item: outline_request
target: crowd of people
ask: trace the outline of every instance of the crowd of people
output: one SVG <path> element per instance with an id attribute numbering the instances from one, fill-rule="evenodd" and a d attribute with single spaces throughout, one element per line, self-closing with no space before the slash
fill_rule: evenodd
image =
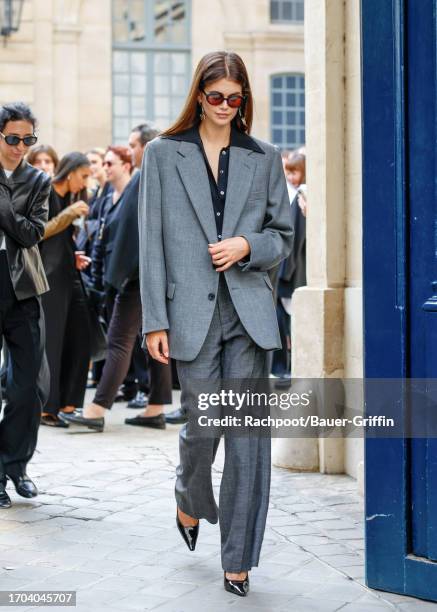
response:
<path id="1" fill-rule="evenodd" d="M 50 427 L 69 428 L 69 421 L 81 425 L 81 419 L 96 416 L 85 423 L 92 429 L 103 430 L 103 413 L 116 401 L 127 400 L 131 408 L 144 408 L 144 412 L 126 420 L 126 424 L 166 428 L 163 406 L 172 402 L 172 368 L 149 359 L 141 344 L 141 309 L 138 274 L 138 216 L 137 212 L 141 162 L 145 145 L 159 133 L 144 123 L 133 128 L 125 146 L 111 146 L 66 154 L 60 159 L 52 146 L 38 144 L 31 147 L 25 158 L 27 162 L 50 177 L 49 214 L 39 249 L 50 290 L 42 295 L 42 305 L 45 317 L 46 337 L 45 349 L 50 373 L 50 391 L 41 416 L 41 423 Z M 95 332 L 103 332 L 107 340 L 106 351 L 93 350 Z M 95 396 L 91 404 L 83 408 L 86 387 L 96 387 Z M 168 422 L 181 422 L 181 416 L 174 418 L 170 413 L 167 417 Z M 6 358 L 3 365 L 3 382 L 6 383 Z"/>
<path id="2" fill-rule="evenodd" d="M 158 135 L 158 131 L 145 123 L 132 128 L 126 146 L 95 147 L 85 152 L 66 153 L 60 160 L 52 145 L 37 144 L 30 148 L 25 158 L 27 162 L 50 177 L 49 216 L 39 248 L 50 288 L 42 297 L 46 331 L 45 349 L 50 373 L 50 391 L 41 416 L 41 424 L 53 427 L 68 428 L 70 424 L 84 425 L 97 431 L 103 431 L 105 410 L 111 408 L 114 402 L 126 401 L 131 408 L 143 409 L 141 413 L 125 420 L 126 424 L 165 429 L 166 423 L 185 423 L 187 416 L 184 406 L 164 415 L 164 405 L 172 403 L 172 387 L 179 388 L 175 368 L 149 358 L 141 340 L 141 304 L 139 295 L 137 210 L 141 163 L 146 145 Z M 294 232 L 293 250 L 277 270 L 275 287 L 278 320 L 283 348 L 273 353 L 271 373 L 278 378 L 277 387 L 288 386 L 291 375 L 291 298 L 295 289 L 306 284 L 305 231 L 306 205 L 305 174 L 305 150 L 282 151 L 282 159 L 290 201 Z M 99 324 L 107 340 L 106 350 L 94 352 L 91 345 L 95 334 L 100 332 Z M 6 391 L 7 349 L 6 344 L 2 369 L 3 397 Z M 94 400 L 83 408 L 86 388 L 96 388 Z"/>
<path id="3" fill-rule="evenodd" d="M 305 150 L 282 153 L 290 211 L 284 209 L 285 183 L 280 169 L 265 195 L 277 209 L 263 244 L 253 232 L 222 240 L 225 189 L 232 183 L 226 155 L 230 147 L 249 150 L 277 172 L 275 147 L 264 150 L 245 133 L 252 119 L 248 96 L 231 92 L 237 82 L 248 90 L 247 74 L 238 55 L 233 58 L 235 79 L 208 77 L 232 93 L 204 93 L 203 105 L 192 95 L 192 119 L 187 111 L 173 129 L 165 132 L 165 140 L 157 139 L 158 131 L 146 123 L 136 125 L 126 137 L 126 146 L 112 145 L 58 155 L 53 146 L 36 143 L 36 119 L 27 105 L 18 102 L 0 107 L 0 337 L 3 341 L 2 387 L 6 403 L 0 426 L 0 507 L 10 507 L 5 481 L 11 480 L 20 496 L 35 497 L 37 489 L 25 469 L 36 447 L 38 424 L 55 428 L 84 427 L 97 432 L 104 432 L 106 412 L 119 400 L 142 411 L 124 421 L 128 425 L 164 429 L 167 423 L 187 423 L 188 386 L 182 389 L 181 407 L 165 415 L 164 406 L 172 403 L 172 388 L 177 387 L 181 376 L 188 381 L 197 362 L 204 378 L 209 358 L 203 350 L 235 345 L 235 330 L 239 329 L 241 359 L 236 363 L 232 352 L 222 354 L 235 376 L 245 376 L 244 363 L 252 371 L 264 372 L 264 358 L 279 387 L 291 384 L 291 298 L 295 289 L 305 284 L 305 219 L 306 215 Z M 157 304 L 150 288 L 161 280 L 164 264 L 169 275 L 175 260 L 169 246 L 166 256 L 161 243 L 162 229 L 154 227 L 155 219 L 145 211 L 139 222 L 139 199 L 151 206 L 161 189 L 153 155 L 160 156 L 160 148 L 148 145 L 153 141 L 173 148 L 197 146 L 205 161 L 213 206 L 217 244 L 210 238 L 208 249 L 217 272 L 225 272 L 236 262 L 244 269 L 266 270 L 259 295 L 261 319 L 250 324 L 250 317 L 242 323 L 231 301 L 224 274 L 220 274 L 217 289 L 206 296 L 213 308 L 218 295 L 210 328 L 199 357 L 201 326 L 188 338 L 170 330 L 170 343 L 176 356 L 177 370 L 169 357 L 166 328 L 154 322 L 151 328 L 145 311 L 153 312 Z M 221 118 L 235 121 L 227 137 L 231 145 L 217 149 L 218 176 L 211 173 L 209 151 L 205 149 L 193 124 L 198 119 L 205 139 L 219 134 L 213 109 L 219 105 L 233 112 L 222 112 Z M 191 551 L 196 524 L 183 491 L 192 474 L 177 472 L 178 526 Z M 270 323 L 264 335 L 259 326 L 271 316 L 271 289 L 275 298 L 282 348 L 265 356 L 258 353 L 252 339 L 268 350 L 280 346 L 276 331 Z M 195 205 L 190 183 L 198 170 L 187 163 L 182 181 Z M 181 257 L 212 229 L 202 223 L 202 210 L 197 211 L 204 232 L 190 244 L 181 244 Z M 241 297 L 256 277 L 239 274 L 235 281 L 243 279 Z M 166 289 L 167 300 L 173 301 L 175 283 L 169 282 Z M 212 500 L 205 511 L 215 523 L 216 509 Z M 225 317 L 233 321 L 233 329 L 219 331 Z M 84 406 L 86 388 L 94 388 L 93 400 Z M 194 223 L 181 216 L 179 237 L 190 238 L 183 230 L 183 223 Z M 182 435 L 180 448 L 182 464 L 188 442 Z M 260 439 L 258 452 L 267 458 L 269 450 Z M 246 219 L 247 228 L 267 218 L 260 215 L 260 221 Z M 259 474 L 262 488 L 267 473 L 263 467 Z M 259 190 L 267 188 L 264 179 L 258 179 Z M 220 55 L 212 59 L 221 66 L 224 58 Z M 192 261 L 199 254 L 192 252 L 185 256 Z M 180 187 L 181 202 L 187 194 Z M 257 266 L 250 260 L 259 257 Z M 168 170 L 161 159 L 164 174 Z M 168 219 L 169 227 L 177 221 Z"/>

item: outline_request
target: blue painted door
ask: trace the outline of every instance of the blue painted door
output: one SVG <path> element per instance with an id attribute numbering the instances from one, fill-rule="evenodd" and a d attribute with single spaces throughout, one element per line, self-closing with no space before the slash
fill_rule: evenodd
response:
<path id="1" fill-rule="evenodd" d="M 437 4 L 435 0 L 362 0 L 363 136 L 363 183 L 365 374 L 367 379 L 393 379 L 404 380 L 437 378 L 437 275 L 437 202 L 436 197 L 437 161 L 436 62 Z M 423 398 L 415 399 L 404 384 L 396 385 L 397 396 L 392 398 L 397 417 L 405 428 L 405 436 L 384 439 L 368 437 L 366 441 L 366 577 L 368 586 L 437 601 L 437 439 L 433 437 L 408 438 L 408 424 L 416 423 L 422 414 Z M 366 409 L 369 414 L 385 413 L 377 386 L 369 382 L 366 386 Z"/>

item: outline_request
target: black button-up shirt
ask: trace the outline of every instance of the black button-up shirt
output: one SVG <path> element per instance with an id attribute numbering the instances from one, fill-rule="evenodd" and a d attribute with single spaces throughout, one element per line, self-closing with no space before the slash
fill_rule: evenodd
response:
<path id="1" fill-rule="evenodd" d="M 229 158 L 229 146 L 221 149 L 219 159 L 217 183 L 209 163 L 202 143 L 200 143 L 201 149 L 204 157 L 205 163 L 207 169 L 213 206 L 216 224 L 218 240 L 221 240 L 222 236 L 223 218 L 226 196 L 228 180 Z"/>
<path id="2" fill-rule="evenodd" d="M 198 145 L 202 153 L 204 159 L 209 181 L 217 233 L 217 238 L 220 242 L 222 238 L 222 232 L 224 211 L 228 186 L 228 177 L 230 148 L 234 146 L 248 149 L 263 153 L 264 152 L 251 137 L 239 131 L 232 126 L 230 140 L 230 144 L 226 147 L 221 149 L 219 157 L 218 176 L 216 181 L 208 160 L 199 132 L 198 125 L 178 134 L 166 137 L 174 140 L 190 142 Z"/>

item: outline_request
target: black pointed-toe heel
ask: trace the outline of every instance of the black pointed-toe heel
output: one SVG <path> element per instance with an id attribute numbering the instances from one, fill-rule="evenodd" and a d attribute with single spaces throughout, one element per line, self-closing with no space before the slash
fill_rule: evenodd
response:
<path id="1" fill-rule="evenodd" d="M 177 511 L 176 516 L 176 523 L 179 531 L 181 535 L 188 547 L 190 551 L 194 551 L 195 549 L 199 531 L 199 521 L 196 526 L 191 526 L 187 527 L 183 526 L 180 520 Z"/>
<path id="2" fill-rule="evenodd" d="M 234 580 L 230 580 L 226 577 L 226 573 L 224 573 L 224 586 L 225 590 L 229 592 L 239 596 L 244 597 L 248 594 L 249 590 L 249 576 L 248 573 L 245 579 L 240 581 Z"/>

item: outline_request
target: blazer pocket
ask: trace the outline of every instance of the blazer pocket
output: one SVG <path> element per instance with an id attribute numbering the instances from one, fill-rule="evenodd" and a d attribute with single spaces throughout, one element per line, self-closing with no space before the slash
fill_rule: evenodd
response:
<path id="1" fill-rule="evenodd" d="M 172 300 L 174 296 L 175 290 L 175 283 L 167 283 L 167 286 L 166 295 L 168 299 Z"/>
<path id="2" fill-rule="evenodd" d="M 264 280 L 271 291 L 273 291 L 273 287 L 269 276 L 268 274 L 263 274 L 263 276 Z"/>

